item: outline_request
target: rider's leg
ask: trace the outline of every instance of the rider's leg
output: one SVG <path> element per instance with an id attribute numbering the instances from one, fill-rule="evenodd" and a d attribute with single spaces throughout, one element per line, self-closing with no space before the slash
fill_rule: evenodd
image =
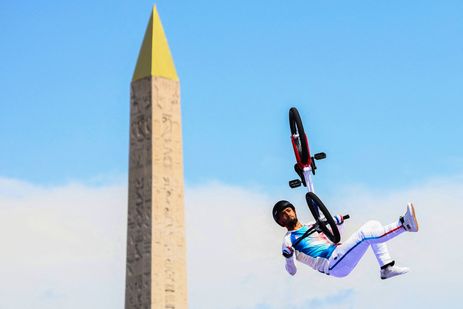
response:
<path id="1" fill-rule="evenodd" d="M 365 224 L 346 241 L 336 248 L 329 260 L 329 265 L 327 272 L 331 275 L 341 277 L 348 275 L 356 266 L 370 245 L 375 255 L 378 262 L 381 267 L 392 263 L 393 261 L 390 256 L 385 242 L 405 231 L 400 221 L 395 222 L 386 226 L 381 225 L 378 221 L 370 221 Z"/>
<path id="2" fill-rule="evenodd" d="M 361 242 L 347 241 L 341 245 L 336 248 L 329 260 L 328 269 L 324 272 L 330 275 L 337 277 L 342 277 L 346 276 L 353 270 L 367 250 L 369 246 L 369 244 L 365 242 Z"/>
<path id="3" fill-rule="evenodd" d="M 370 243 L 371 247 L 380 266 L 381 267 L 385 265 L 389 264 L 393 262 L 393 260 L 390 255 L 386 244 L 384 243 Z"/>
<path id="4" fill-rule="evenodd" d="M 390 256 L 387 246 L 385 242 L 394 237 L 395 237 L 405 231 L 400 221 L 393 223 L 383 227 L 379 222 L 375 221 L 370 221 L 372 225 L 370 227 L 372 232 L 370 236 L 367 236 L 369 242 L 377 260 L 380 267 L 391 263 L 393 260 Z M 384 235 L 379 237 L 378 235 Z"/>

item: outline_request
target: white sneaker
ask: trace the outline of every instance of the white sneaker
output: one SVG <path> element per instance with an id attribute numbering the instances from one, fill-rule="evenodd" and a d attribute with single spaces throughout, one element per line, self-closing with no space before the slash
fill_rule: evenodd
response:
<path id="1" fill-rule="evenodd" d="M 409 272 L 410 269 L 406 267 L 392 266 L 388 266 L 387 268 L 383 269 L 381 269 L 380 274 L 382 280 L 387 279 L 396 276 L 404 274 L 408 272 Z"/>
<path id="2" fill-rule="evenodd" d="M 412 203 L 408 203 L 407 206 L 407 210 L 403 217 L 401 217 L 401 221 L 403 226 L 407 231 L 412 232 L 417 232 L 419 228 L 418 221 L 417 221 L 415 212 L 414 207 Z"/>

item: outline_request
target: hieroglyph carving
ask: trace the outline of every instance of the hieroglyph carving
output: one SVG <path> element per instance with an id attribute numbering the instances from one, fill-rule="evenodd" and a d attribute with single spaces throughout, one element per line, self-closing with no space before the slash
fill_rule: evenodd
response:
<path id="1" fill-rule="evenodd" d="M 126 308 L 142 309 L 151 309 L 151 237 L 152 223 L 151 216 L 152 192 L 151 188 L 152 170 L 152 162 L 151 101 L 151 95 L 150 78 L 132 83 L 131 96 L 130 136 L 129 182 L 128 236 L 127 242 L 126 287 Z"/>
<path id="2" fill-rule="evenodd" d="M 153 303 L 160 304 L 159 308 L 170 309 L 176 308 L 181 309 L 186 308 L 186 268 L 185 257 L 186 253 L 184 233 L 184 212 L 183 205 L 184 201 L 181 123 L 179 86 L 177 81 L 173 81 L 156 77 L 153 80 L 153 101 L 155 105 L 153 115 L 153 126 L 154 146 L 156 150 L 153 154 L 154 174 L 153 182 L 154 186 L 153 203 L 155 231 L 159 230 L 159 238 L 155 238 L 154 242 L 158 244 L 160 249 L 159 254 L 154 253 L 153 260 L 153 265 L 162 265 L 159 269 L 160 273 L 153 281 L 153 288 L 163 292 L 163 296 L 158 299 L 153 299 Z"/>
<path id="3" fill-rule="evenodd" d="M 179 82 L 158 77 L 149 77 L 132 82 L 130 137 L 129 206 L 127 257 L 126 308 L 161 309 L 187 309 L 186 261 L 186 251 L 184 231 L 184 195 Z"/>

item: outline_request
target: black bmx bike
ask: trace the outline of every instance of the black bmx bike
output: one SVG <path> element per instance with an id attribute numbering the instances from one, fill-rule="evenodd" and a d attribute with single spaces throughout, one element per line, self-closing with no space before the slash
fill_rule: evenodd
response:
<path id="1" fill-rule="evenodd" d="M 314 193 L 314 186 L 312 178 L 317 168 L 315 161 L 321 160 L 326 158 L 326 154 L 322 151 L 311 156 L 307 134 L 305 132 L 299 112 L 294 106 L 289 111 L 289 121 L 291 133 L 291 140 L 296 160 L 294 167 L 295 171 L 299 175 L 299 179 L 289 181 L 290 188 L 296 188 L 302 186 L 307 187 L 308 191 L 305 196 L 308 208 L 316 221 L 316 224 L 297 240 L 299 243 L 302 239 L 315 232 L 322 232 L 334 243 L 339 243 L 340 239 L 340 234 L 335 220 L 331 215 L 327 208 L 318 196 Z M 350 215 L 344 215 L 342 219 L 348 219 Z"/>

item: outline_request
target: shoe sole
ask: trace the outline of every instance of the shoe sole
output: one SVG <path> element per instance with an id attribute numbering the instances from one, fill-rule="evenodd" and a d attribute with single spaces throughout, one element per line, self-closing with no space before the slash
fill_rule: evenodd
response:
<path id="1" fill-rule="evenodd" d="M 410 210 L 411 208 L 411 213 L 413 217 L 414 222 L 416 227 L 416 231 L 413 232 L 417 232 L 419 229 L 419 225 L 417 220 L 416 217 L 415 209 L 414 208 L 413 203 L 408 203 L 408 205 L 407 205 Z"/>
<path id="2" fill-rule="evenodd" d="M 384 280 L 388 279 L 401 275 L 405 274 L 409 272 L 409 268 L 407 271 L 400 273 L 396 273 L 390 276 L 385 276 L 387 277 L 380 276 L 381 279 Z"/>

